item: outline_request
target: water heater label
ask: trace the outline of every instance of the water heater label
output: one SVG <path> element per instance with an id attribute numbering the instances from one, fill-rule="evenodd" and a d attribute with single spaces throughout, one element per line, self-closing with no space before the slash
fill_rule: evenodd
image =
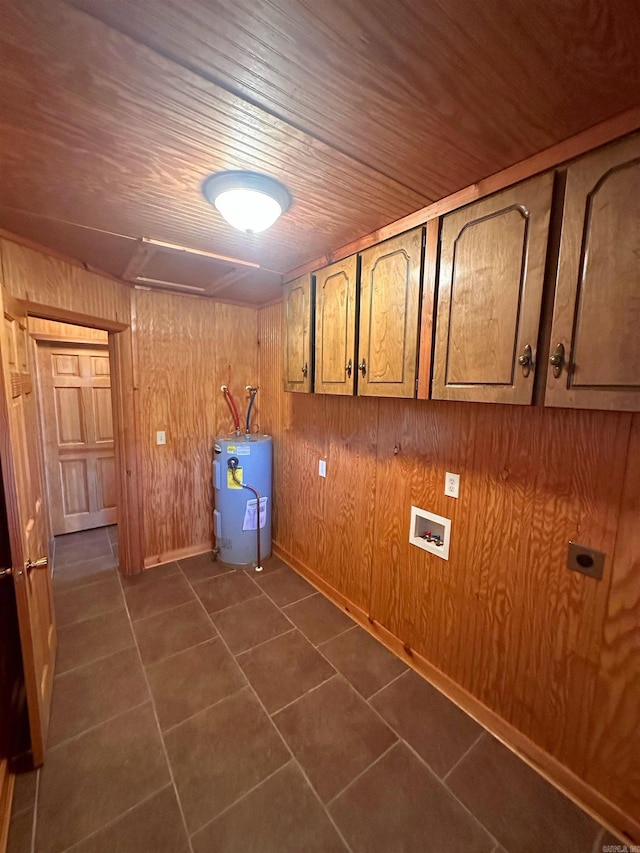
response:
<path id="1" fill-rule="evenodd" d="M 242 444 L 238 444 L 235 446 L 234 453 L 238 456 L 247 456 L 251 454 L 251 445 L 248 443 L 244 443 Z"/>
<path id="2" fill-rule="evenodd" d="M 236 470 L 236 478 L 239 482 L 234 481 L 232 470 L 230 469 L 227 470 L 227 487 L 230 489 L 243 489 L 241 483 L 243 479 L 243 470 L 239 466 Z"/>
<path id="3" fill-rule="evenodd" d="M 257 530 L 257 499 L 247 500 L 243 524 L 243 531 Z M 263 529 L 266 525 L 266 518 L 268 497 L 265 496 L 260 498 L 260 528 Z"/>

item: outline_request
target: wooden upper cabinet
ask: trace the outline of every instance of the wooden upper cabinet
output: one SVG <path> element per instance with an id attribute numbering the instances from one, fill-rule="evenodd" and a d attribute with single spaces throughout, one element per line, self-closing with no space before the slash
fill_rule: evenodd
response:
<path id="1" fill-rule="evenodd" d="M 585 157 L 568 167 L 560 251 L 551 336 L 550 356 L 557 363 L 548 365 L 545 404 L 555 406 L 640 411 L 640 136 L 636 135 Z"/>
<path id="2" fill-rule="evenodd" d="M 432 398 L 439 399 L 522 404 L 531 404 L 546 258 L 554 176 L 549 172 L 445 216 L 442 224 Z"/>
<path id="3" fill-rule="evenodd" d="M 416 393 L 417 357 L 419 323 L 421 262 L 424 230 L 419 228 L 366 250 L 361 254 L 360 295 L 360 310 L 357 394 L 361 395 L 412 398 Z"/>
<path id="4" fill-rule="evenodd" d="M 315 364 L 315 393 L 353 395 L 356 366 L 355 339 L 357 256 L 352 256 L 322 269 L 316 273 Z"/>
<path id="5" fill-rule="evenodd" d="M 313 357 L 312 313 L 313 309 L 313 280 L 311 274 L 308 274 L 284 285 L 285 336 L 284 387 L 285 391 L 308 392 L 312 391 Z"/>

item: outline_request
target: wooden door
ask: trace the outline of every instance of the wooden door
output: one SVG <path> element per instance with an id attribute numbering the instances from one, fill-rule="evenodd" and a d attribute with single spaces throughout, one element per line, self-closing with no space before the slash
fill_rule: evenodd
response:
<path id="1" fill-rule="evenodd" d="M 551 339 L 551 358 L 560 363 L 548 365 L 545 404 L 553 406 L 640 411 L 640 136 L 636 135 L 586 156 L 568 168 Z"/>
<path id="2" fill-rule="evenodd" d="M 312 333 L 313 287 L 313 278 L 310 273 L 284 285 L 285 360 L 284 369 L 284 390 L 288 391 L 311 392 L 313 387 L 313 337 Z"/>
<path id="3" fill-rule="evenodd" d="M 0 344 L 2 365 L 0 403 L 0 449 L 11 553 L 11 578 L 15 588 L 31 740 L 31 761 L 35 767 L 42 763 L 48 723 L 55 657 L 56 637 L 48 554 L 42 469 L 39 451 L 37 407 L 29 360 L 29 341 L 24 306 L 4 293 L 0 297 L 3 302 L 3 326 Z"/>
<path id="4" fill-rule="evenodd" d="M 116 486 L 109 354 L 107 347 L 58 345 L 41 343 L 38 347 L 39 372 L 47 481 L 52 533 L 56 535 L 116 523 Z"/>
<path id="5" fill-rule="evenodd" d="M 361 258 L 360 287 L 360 311 L 357 395 L 412 398 L 416 395 L 416 386 L 422 258 L 424 230 L 419 228 L 363 251 Z"/>
<path id="6" fill-rule="evenodd" d="M 532 401 L 554 175 L 545 174 L 443 217 L 432 396 L 437 399 L 526 404 Z M 522 367 L 518 361 L 521 357 L 527 362 Z"/>
<path id="7" fill-rule="evenodd" d="M 315 393 L 353 395 L 356 365 L 355 339 L 356 319 L 356 282 L 358 261 L 357 256 L 352 256 L 322 269 L 316 273 L 316 324 L 315 347 Z"/>

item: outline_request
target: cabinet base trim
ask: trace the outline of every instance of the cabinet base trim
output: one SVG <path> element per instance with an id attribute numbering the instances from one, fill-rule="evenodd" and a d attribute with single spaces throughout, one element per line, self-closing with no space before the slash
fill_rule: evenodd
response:
<path id="1" fill-rule="evenodd" d="M 212 542 L 208 542 L 184 548 L 172 550 L 144 558 L 143 565 L 145 569 L 151 568 L 178 560 L 205 553 L 212 550 Z"/>

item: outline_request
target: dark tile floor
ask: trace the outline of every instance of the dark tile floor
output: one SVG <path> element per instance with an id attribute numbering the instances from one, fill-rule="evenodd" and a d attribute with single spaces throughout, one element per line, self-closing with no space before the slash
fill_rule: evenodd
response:
<path id="1" fill-rule="evenodd" d="M 120 577 L 116 568 L 117 530 L 106 528 L 57 538 L 55 545 L 54 582 L 59 641 L 47 759 L 42 771 L 18 778 L 8 853 L 339 853 L 462 853 L 594 853 L 612 840 L 601 827 L 359 627 L 277 557 L 267 561 L 264 573 L 233 571 L 203 555 L 167 565 L 132 578 Z"/>

